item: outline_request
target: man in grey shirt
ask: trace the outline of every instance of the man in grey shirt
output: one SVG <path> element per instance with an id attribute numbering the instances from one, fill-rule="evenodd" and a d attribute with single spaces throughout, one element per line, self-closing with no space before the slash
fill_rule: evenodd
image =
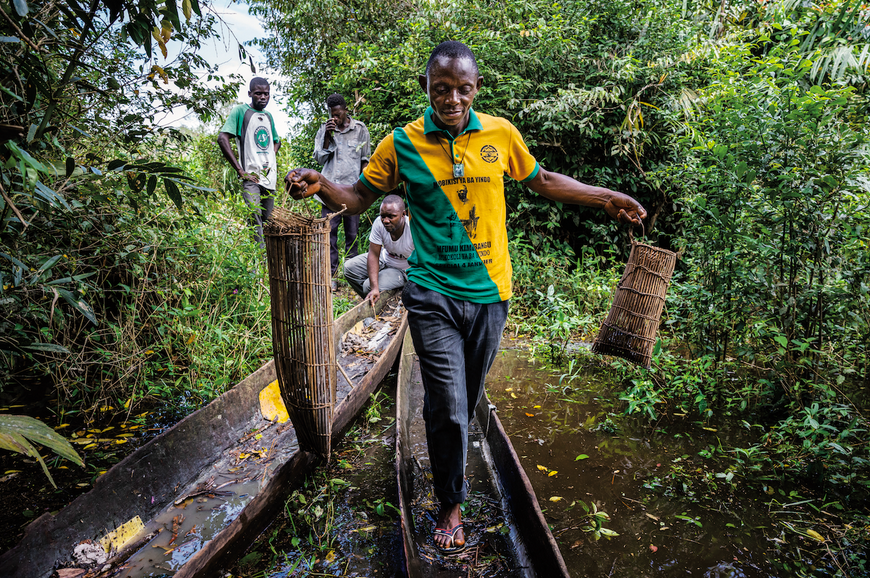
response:
<path id="1" fill-rule="evenodd" d="M 357 181 L 362 171 L 368 163 L 371 154 L 369 132 L 365 125 L 349 116 L 344 98 L 340 94 L 334 93 L 327 98 L 326 103 L 330 116 L 329 120 L 320 127 L 315 138 L 314 160 L 324 167 L 321 173 L 333 182 L 351 185 Z M 340 223 L 344 222 L 346 259 L 351 259 L 359 253 L 356 241 L 359 225 L 359 215 L 334 217 L 331 222 L 330 248 L 331 270 L 334 276 L 339 264 L 339 257 L 337 243 L 338 227 Z M 323 217 L 332 212 L 324 205 L 321 212 Z M 334 291 L 337 283 L 333 280 L 332 285 Z"/>

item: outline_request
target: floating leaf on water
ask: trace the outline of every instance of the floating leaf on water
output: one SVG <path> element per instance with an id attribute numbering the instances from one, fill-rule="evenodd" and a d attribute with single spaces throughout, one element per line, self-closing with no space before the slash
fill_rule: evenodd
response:
<path id="1" fill-rule="evenodd" d="M 367 526 L 352 531 L 367 533 L 373 531 L 378 527 L 374 525 L 369 525 L 371 526 Z"/>
<path id="2" fill-rule="evenodd" d="M 562 497 L 558 496 L 553 496 L 549 498 L 549 501 L 553 502 L 557 502 L 563 499 Z"/>
<path id="3" fill-rule="evenodd" d="M 548 472 L 548 477 L 551 477 L 557 475 L 558 471 L 554 470 Z"/>
<path id="4" fill-rule="evenodd" d="M 537 469 L 540 471 L 546 472 L 550 470 L 546 467 L 542 465 L 537 465 Z"/>
<path id="5" fill-rule="evenodd" d="M 584 459 L 589 459 L 587 458 L 591 457 L 585 454 L 579 454 L 575 459 L 575 461 L 583 460 Z"/>
<path id="6" fill-rule="evenodd" d="M 66 423 L 62 424 L 58 424 L 60 425 L 54 427 L 55 430 L 58 430 L 63 429 L 69 426 L 71 424 L 67 424 Z"/>
<path id="7" fill-rule="evenodd" d="M 98 444 L 94 443 L 92 443 L 87 445 L 83 448 L 84 450 L 91 449 L 98 446 Z"/>
<path id="8" fill-rule="evenodd" d="M 819 533 L 815 530 L 809 529 L 808 531 L 807 529 L 807 534 L 814 539 L 820 542 L 825 542 L 825 538 Z"/>
<path id="9" fill-rule="evenodd" d="M 540 405 L 537 405 L 533 406 L 533 409 L 540 409 L 541 407 Z"/>
<path id="10" fill-rule="evenodd" d="M 130 440 L 126 439 L 116 439 L 114 443 L 118 445 L 124 444 L 128 442 Z"/>

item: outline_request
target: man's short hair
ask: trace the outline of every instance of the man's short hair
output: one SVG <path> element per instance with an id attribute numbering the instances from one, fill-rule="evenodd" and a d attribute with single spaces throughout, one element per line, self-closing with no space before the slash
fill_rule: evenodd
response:
<path id="1" fill-rule="evenodd" d="M 255 77 L 250 80 L 249 86 L 249 90 L 252 91 L 258 86 L 264 86 L 268 87 L 270 86 L 269 82 L 265 79 L 261 77 Z"/>
<path id="2" fill-rule="evenodd" d="M 451 59 L 457 59 L 468 58 L 472 63 L 475 73 L 479 75 L 479 70 L 473 52 L 463 43 L 456 41 L 444 41 L 433 49 L 425 68 L 425 74 L 428 75 L 433 64 L 440 57 L 445 57 Z"/>
<path id="3" fill-rule="evenodd" d="M 381 204 L 381 208 L 385 205 L 394 205 L 398 206 L 401 212 L 405 212 L 405 204 L 403 200 L 400 196 L 394 194 L 390 194 L 385 197 Z"/>
<path id="4" fill-rule="evenodd" d="M 333 107 L 339 106 L 347 108 L 346 102 L 344 98 L 341 94 L 337 93 L 333 93 L 327 97 L 326 102 L 327 108 L 331 110 Z"/>

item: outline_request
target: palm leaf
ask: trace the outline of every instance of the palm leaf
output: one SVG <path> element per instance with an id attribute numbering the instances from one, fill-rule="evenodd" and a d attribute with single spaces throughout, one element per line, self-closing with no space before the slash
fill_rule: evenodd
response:
<path id="1" fill-rule="evenodd" d="M 56 454 L 73 462 L 80 466 L 84 466 L 84 462 L 66 439 L 42 422 L 32 417 L 19 415 L 0 415 L 0 449 L 5 449 L 27 455 L 37 459 L 49 480 L 55 488 L 57 487 L 40 453 L 30 442 L 36 443 L 49 448 Z"/>

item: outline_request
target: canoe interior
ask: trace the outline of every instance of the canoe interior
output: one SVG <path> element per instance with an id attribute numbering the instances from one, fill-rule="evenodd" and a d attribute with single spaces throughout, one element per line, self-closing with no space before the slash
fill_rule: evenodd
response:
<path id="1" fill-rule="evenodd" d="M 175 572 L 175 576 L 213 576 L 221 562 L 262 531 L 287 492 L 288 484 L 297 483 L 318 459 L 312 453 L 299 451 L 292 425 L 267 422 L 259 412 L 259 392 L 277 378 L 272 360 L 201 410 L 190 415 L 125 458 L 97 480 L 93 489 L 75 500 L 55 515 L 45 514 L 28 526 L 21 541 L 0 557 L 0 577 L 49 578 L 57 564 L 66 566 L 74 547 L 83 540 L 97 538 L 138 515 L 146 525 L 140 537 L 163 528 L 154 538 L 146 542 L 137 538 L 119 557 L 127 567 L 115 576 L 162 575 Z M 381 316 L 389 316 L 396 330 L 378 358 L 366 355 L 347 355 L 338 359 L 353 383 L 353 387 L 338 371 L 337 403 L 333 425 L 333 443 L 337 443 L 368 398 L 389 371 L 398 354 L 408 323 L 393 292 L 383 294 L 376 307 Z M 365 301 L 335 321 L 336 334 L 341 335 L 374 312 Z M 207 487 L 213 490 L 212 497 L 202 494 L 181 500 Z"/>
<path id="2" fill-rule="evenodd" d="M 476 411 L 476 416 L 470 427 L 466 474 L 469 484 L 469 495 L 463 518 L 466 530 L 467 549 L 462 555 L 446 557 L 435 551 L 431 536 L 439 506 L 432 490 L 422 411 L 423 387 L 410 333 L 406 333 L 400 364 L 396 398 L 397 425 L 396 448 L 396 467 L 406 574 L 409 578 L 430 577 L 463 577 L 480 574 L 530 578 L 569 577 L 568 573 L 555 541 L 546 523 L 528 479 L 488 399 L 484 398 Z"/>

